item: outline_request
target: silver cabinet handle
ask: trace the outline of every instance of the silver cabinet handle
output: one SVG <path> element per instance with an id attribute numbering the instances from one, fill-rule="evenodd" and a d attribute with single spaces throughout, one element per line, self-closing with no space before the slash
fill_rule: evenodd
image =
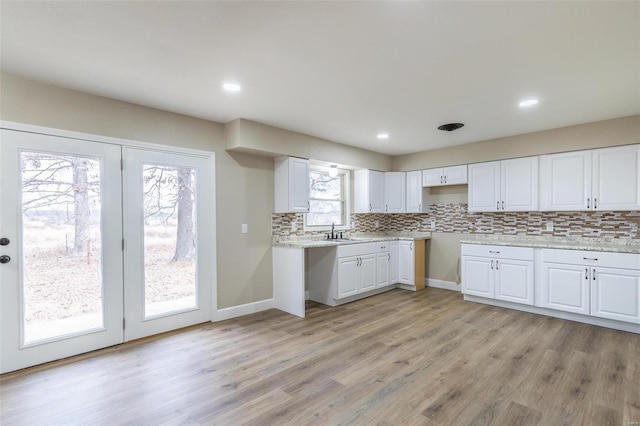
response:
<path id="1" fill-rule="evenodd" d="M 309 200 L 308 205 L 307 211 L 310 211 L 310 202 Z"/>
<path id="2" fill-rule="evenodd" d="M 441 185 L 443 182 L 443 176 L 441 176 L 440 179 Z"/>
<path id="3" fill-rule="evenodd" d="M 493 271 L 494 267 L 494 260 L 491 260 L 491 268 Z"/>
<path id="4" fill-rule="evenodd" d="M 498 264 L 499 266 L 498 260 L 496 260 L 495 263 L 495 269 L 498 270 L 499 270 Z"/>
<path id="5" fill-rule="evenodd" d="M 390 254 L 388 254 L 388 260 L 390 263 Z"/>
<path id="6" fill-rule="evenodd" d="M 589 210 L 590 206 L 590 198 L 587 198 L 587 207 Z"/>
<path id="7" fill-rule="evenodd" d="M 588 280 L 588 268 L 585 268 L 585 280 Z"/>
<path id="8" fill-rule="evenodd" d="M 420 213 L 422 210 L 422 204 L 419 204 L 419 209 L 418 209 Z"/>
<path id="9" fill-rule="evenodd" d="M 597 198 L 594 198 L 594 209 L 597 209 Z"/>
<path id="10" fill-rule="evenodd" d="M 583 260 L 592 261 L 598 261 L 598 258 L 591 258 L 583 257 Z"/>
<path id="11" fill-rule="evenodd" d="M 370 213 L 372 210 L 372 204 L 370 204 Z"/>
<path id="12" fill-rule="evenodd" d="M 489 253 L 493 253 L 498 254 L 501 252 L 499 251 L 494 251 L 490 250 Z"/>
<path id="13" fill-rule="evenodd" d="M 387 205 L 386 203 L 385 208 L 388 213 L 388 204 Z"/>
<path id="14" fill-rule="evenodd" d="M 506 209 L 505 208 L 505 203 L 506 202 L 502 201 L 502 210 Z"/>
<path id="15" fill-rule="evenodd" d="M 447 175 L 445 175 L 444 178 L 444 183 L 447 183 Z"/>
<path id="16" fill-rule="evenodd" d="M 501 202 L 497 201 L 497 210 L 500 210 L 500 203 Z"/>
<path id="17" fill-rule="evenodd" d="M 592 270 L 592 279 L 595 280 L 596 280 L 596 271 L 594 267 Z"/>

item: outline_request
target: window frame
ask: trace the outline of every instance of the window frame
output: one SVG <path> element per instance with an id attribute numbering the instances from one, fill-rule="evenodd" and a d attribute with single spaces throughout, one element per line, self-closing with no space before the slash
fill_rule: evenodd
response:
<path id="1" fill-rule="evenodd" d="M 351 226 L 350 185 L 350 170 L 344 169 L 338 169 L 338 174 L 342 177 L 343 183 L 343 191 L 342 198 L 344 207 L 345 223 L 342 225 L 336 225 L 335 230 L 343 231 L 350 230 Z M 331 225 L 307 225 L 307 219 L 308 213 L 304 213 L 303 228 L 304 232 L 325 231 L 331 231 Z M 311 164 L 310 167 L 310 172 L 319 173 L 317 172 L 328 174 L 331 167 L 328 167 Z M 323 199 L 314 198 L 313 199 L 309 193 L 309 201 L 316 200 L 321 200 Z"/>

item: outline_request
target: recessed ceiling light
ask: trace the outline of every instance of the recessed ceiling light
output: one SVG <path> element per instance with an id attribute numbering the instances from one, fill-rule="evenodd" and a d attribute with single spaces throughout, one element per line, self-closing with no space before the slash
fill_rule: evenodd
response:
<path id="1" fill-rule="evenodd" d="M 377 136 L 378 139 L 388 139 L 390 134 L 382 132 L 384 133 L 378 133 Z"/>
<path id="2" fill-rule="evenodd" d="M 526 99 L 528 100 L 521 101 L 519 104 L 520 107 L 529 107 L 538 104 L 538 99 Z"/>
<path id="3" fill-rule="evenodd" d="M 223 84 L 223 89 L 230 92 L 237 92 L 241 91 L 242 87 L 238 84 L 236 83 L 232 83 L 228 82 Z"/>

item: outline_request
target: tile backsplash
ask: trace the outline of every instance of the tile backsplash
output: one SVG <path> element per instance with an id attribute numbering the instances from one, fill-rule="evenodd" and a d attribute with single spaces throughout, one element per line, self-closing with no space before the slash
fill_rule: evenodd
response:
<path id="1" fill-rule="evenodd" d="M 640 223 L 640 211 L 614 212 L 610 211 L 594 212 L 524 212 L 468 213 L 466 203 L 432 204 L 430 213 L 384 214 L 351 214 L 351 221 L 353 232 L 394 231 L 426 231 L 462 233 L 517 235 L 536 235 L 570 237 L 589 237 L 634 239 L 638 238 L 638 227 Z M 278 236 L 323 234 L 327 232 L 304 232 L 303 215 L 295 213 L 274 214 L 272 216 L 272 236 Z M 547 231 L 547 222 L 553 222 L 553 231 Z M 297 231 L 291 231 L 293 221 L 297 223 Z M 435 219 L 435 229 L 431 228 L 431 219 Z"/>

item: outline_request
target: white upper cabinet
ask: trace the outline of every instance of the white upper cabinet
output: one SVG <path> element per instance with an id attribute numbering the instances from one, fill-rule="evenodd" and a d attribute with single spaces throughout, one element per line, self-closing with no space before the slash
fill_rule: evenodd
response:
<path id="1" fill-rule="evenodd" d="M 427 187 L 448 185 L 465 184 L 467 183 L 467 165 L 460 165 L 458 166 L 453 166 L 441 168 L 427 169 L 422 171 L 422 186 Z"/>
<path id="2" fill-rule="evenodd" d="M 540 185 L 541 211 L 567 211 L 586 210 L 590 208 L 591 202 L 592 156 L 591 151 L 580 151 L 549 155 L 540 156 Z"/>
<path id="3" fill-rule="evenodd" d="M 474 212 L 519 211 L 530 211 L 538 209 L 538 156 L 483 163 L 471 164 L 468 167 L 469 180 L 468 199 L 469 211 Z"/>
<path id="4" fill-rule="evenodd" d="M 591 207 L 595 210 L 640 210 L 639 166 L 640 144 L 621 147 L 593 150 L 593 169 L 592 190 L 593 202 Z"/>
<path id="5" fill-rule="evenodd" d="M 541 194 L 541 209 L 548 211 L 614 210 L 640 210 L 640 187 L 639 182 L 640 144 L 620 147 L 546 155 L 540 156 Z"/>
<path id="6" fill-rule="evenodd" d="M 468 168 L 469 172 L 468 203 L 468 210 L 472 212 L 500 211 L 500 161 L 483 163 L 470 164 Z"/>
<path id="7" fill-rule="evenodd" d="M 429 190 L 424 188 L 422 184 L 423 175 L 423 171 L 411 171 L 406 173 L 406 213 L 420 213 L 429 211 Z"/>
<path id="8" fill-rule="evenodd" d="M 384 212 L 385 206 L 385 173 L 371 170 L 355 170 L 354 175 L 354 213 L 380 213 Z"/>
<path id="9" fill-rule="evenodd" d="M 305 159 L 290 157 L 278 157 L 274 159 L 275 163 L 275 185 L 274 189 L 275 197 L 275 212 L 278 213 L 300 212 L 305 213 L 309 211 L 309 161 Z"/>
<path id="10" fill-rule="evenodd" d="M 405 213 L 406 197 L 406 172 L 387 172 L 385 175 L 385 213 Z"/>

